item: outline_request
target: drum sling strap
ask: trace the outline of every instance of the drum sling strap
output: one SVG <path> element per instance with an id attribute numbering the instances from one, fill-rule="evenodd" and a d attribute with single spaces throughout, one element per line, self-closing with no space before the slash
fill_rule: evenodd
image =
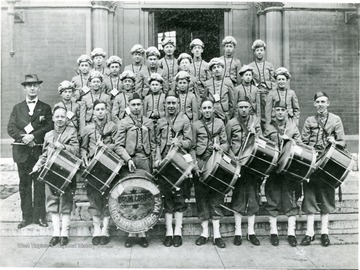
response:
<path id="1" fill-rule="evenodd" d="M 212 129 L 211 133 L 204 119 L 203 117 L 201 120 L 203 124 L 205 129 L 208 136 L 207 146 L 206 149 L 207 149 L 209 145 L 209 143 L 210 139 L 213 143 L 215 135 L 213 134 L 214 130 L 213 131 L 214 127 L 214 119 L 212 119 Z M 206 150 L 205 151 L 206 153 Z"/>

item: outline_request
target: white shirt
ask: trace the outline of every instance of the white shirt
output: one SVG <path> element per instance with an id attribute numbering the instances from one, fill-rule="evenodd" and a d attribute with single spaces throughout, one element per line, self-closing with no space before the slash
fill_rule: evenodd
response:
<path id="1" fill-rule="evenodd" d="M 27 105 L 29 109 L 29 115 L 32 116 L 36 105 L 38 101 L 38 97 L 37 97 L 33 100 L 29 100 L 31 99 L 26 98 Z M 32 103 L 29 103 L 30 102 Z"/>

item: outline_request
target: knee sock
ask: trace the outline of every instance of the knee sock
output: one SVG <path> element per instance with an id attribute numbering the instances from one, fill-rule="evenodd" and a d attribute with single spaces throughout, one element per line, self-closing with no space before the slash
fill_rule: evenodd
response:
<path id="1" fill-rule="evenodd" d="M 277 222 L 277 217 L 269 216 L 270 228 L 270 234 L 274 234 L 278 235 Z"/>
<path id="2" fill-rule="evenodd" d="M 296 220 L 296 216 L 289 216 L 288 219 L 288 236 L 295 236 Z"/>
<path id="3" fill-rule="evenodd" d="M 214 239 L 219 238 L 221 238 L 220 231 L 220 220 L 212 220 L 213 227 L 213 231 Z"/>
<path id="4" fill-rule="evenodd" d="M 101 233 L 102 236 L 105 236 L 109 237 L 109 232 L 108 228 L 109 230 L 110 217 L 104 217 L 103 220 L 103 225 Z"/>
<path id="5" fill-rule="evenodd" d="M 146 236 L 145 232 L 140 232 L 139 234 L 138 232 L 138 237 L 146 237 Z"/>
<path id="6" fill-rule="evenodd" d="M 130 233 L 129 232 L 128 237 L 136 237 L 136 233 Z"/>
<path id="7" fill-rule="evenodd" d="M 51 213 L 52 222 L 53 226 L 53 236 L 55 237 L 59 237 L 60 235 L 60 214 L 58 213 Z"/>
<path id="8" fill-rule="evenodd" d="M 175 226 L 174 235 L 182 236 L 182 226 L 183 212 L 175 212 Z"/>
<path id="9" fill-rule="evenodd" d="M 329 234 L 328 229 L 329 214 L 328 213 L 326 214 L 321 214 L 321 234 Z"/>
<path id="10" fill-rule="evenodd" d="M 307 217 L 307 226 L 306 235 L 310 236 L 310 237 L 314 236 L 314 222 L 315 214 L 308 214 Z"/>
<path id="11" fill-rule="evenodd" d="M 248 235 L 254 235 L 255 233 L 254 229 L 255 221 L 255 215 L 250 215 L 252 216 L 248 216 Z"/>
<path id="12" fill-rule="evenodd" d="M 101 230 L 100 226 L 101 222 L 100 216 L 93 216 L 92 219 L 93 217 L 93 222 L 94 230 L 93 237 L 97 236 L 101 236 Z"/>
<path id="13" fill-rule="evenodd" d="M 172 221 L 173 214 L 171 213 L 165 213 L 165 218 L 166 232 L 166 236 L 173 236 L 173 232 Z"/>
<path id="14" fill-rule="evenodd" d="M 68 237 L 69 235 L 70 218 L 70 214 L 62 214 L 62 223 L 61 236 L 64 237 Z"/>
<path id="15" fill-rule="evenodd" d="M 234 213 L 235 227 L 235 235 L 241 236 L 242 235 L 242 231 L 241 224 L 242 215 L 238 213 Z"/>
<path id="16" fill-rule="evenodd" d="M 209 236 L 209 232 L 208 228 L 209 220 L 204 220 L 201 222 L 202 230 L 203 230 L 201 236 L 205 237 L 206 238 L 210 237 Z"/>

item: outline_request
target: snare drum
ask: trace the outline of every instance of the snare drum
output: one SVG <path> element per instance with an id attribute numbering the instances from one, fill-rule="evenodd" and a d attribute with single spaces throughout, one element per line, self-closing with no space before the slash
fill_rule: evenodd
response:
<path id="1" fill-rule="evenodd" d="M 200 179 L 201 182 L 218 192 L 225 195 L 231 191 L 234 187 L 236 182 L 240 176 L 240 164 L 234 160 L 228 155 L 226 153 L 222 153 L 218 151 L 214 151 L 213 153 L 204 165 Z"/>
<path id="2" fill-rule="evenodd" d="M 245 142 L 244 147 L 240 154 L 240 164 L 245 167 L 245 170 L 254 175 L 262 177 L 264 176 L 268 176 L 273 169 L 277 166 L 277 162 L 279 155 L 279 151 L 278 147 L 276 143 L 272 141 L 262 137 L 256 137 L 254 133 L 249 133 L 247 137 Z"/>
<path id="3" fill-rule="evenodd" d="M 314 171 L 315 167 L 316 157 L 316 152 L 314 148 L 303 144 L 299 144 L 292 140 L 287 140 L 284 144 L 280 157 L 278 161 L 277 173 L 283 173 L 292 177 L 289 179 L 296 181 L 296 182 L 309 181 L 310 174 Z"/>
<path id="4" fill-rule="evenodd" d="M 168 189 L 172 189 L 179 190 L 182 183 L 186 178 L 192 177 L 191 171 L 195 167 L 191 156 L 183 149 L 179 147 L 173 147 L 166 156 L 161 162 L 157 170 L 155 170 L 155 176 L 157 176 L 160 184 L 163 188 Z"/>
<path id="5" fill-rule="evenodd" d="M 74 155 L 69 152 L 65 150 L 56 149 L 50 157 L 40 174 L 38 178 L 39 181 L 44 182 L 56 193 L 61 195 L 64 194 L 67 187 L 72 181 L 76 173 L 79 169 L 81 164 L 81 160 Z"/>
<path id="6" fill-rule="evenodd" d="M 93 158 L 88 166 L 84 171 L 82 175 L 86 182 L 92 186 L 102 194 L 107 190 L 114 179 L 118 174 L 123 164 L 123 160 L 105 145 L 97 150 L 96 154 Z"/>
<path id="7" fill-rule="evenodd" d="M 354 164 L 354 160 L 351 153 L 344 149 L 340 149 L 333 144 L 331 144 L 325 149 L 323 154 L 318 159 L 315 165 L 316 168 L 314 172 L 311 177 L 311 181 L 316 181 L 321 180 L 335 188 L 339 187 L 343 182 L 353 167 Z"/>
<path id="8" fill-rule="evenodd" d="M 156 184 L 154 183 L 152 175 L 143 170 L 137 170 L 133 173 L 128 173 L 116 183 L 116 185 L 110 190 L 108 204 L 110 215 L 119 229 L 129 233 L 136 233 L 145 232 L 156 224 L 162 213 L 163 205 L 161 193 Z"/>

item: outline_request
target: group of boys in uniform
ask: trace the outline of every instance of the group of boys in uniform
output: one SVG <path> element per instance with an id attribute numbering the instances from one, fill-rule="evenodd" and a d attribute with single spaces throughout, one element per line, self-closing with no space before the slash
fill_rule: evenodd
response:
<path id="1" fill-rule="evenodd" d="M 320 155 L 328 144 L 334 143 L 345 147 L 344 132 L 341 119 L 327 110 L 330 103 L 326 93 L 320 91 L 314 95 L 315 116 L 307 118 L 301 133 L 298 128 L 300 112 L 299 103 L 295 92 L 288 88 L 289 72 L 284 66 L 276 69 L 265 59 L 266 43 L 257 39 L 252 46 L 256 61 L 244 66 L 234 55 L 237 43 L 234 37 L 228 36 L 223 39 L 224 56 L 212 59 L 209 63 L 200 58 L 205 46 L 201 40 L 195 39 L 189 44 L 194 57 L 182 52 L 178 58 L 174 58 L 175 42 L 171 39 L 165 39 L 162 43 L 165 56 L 160 59 L 160 53 L 156 47 L 149 47 L 146 51 L 139 43 L 130 48 L 133 61 L 121 74 L 122 60 L 117 56 L 110 56 L 105 62 L 106 52 L 99 48 L 94 49 L 90 56 L 82 55 L 78 58 L 78 74 L 70 81 L 64 81 L 59 84 L 58 90 L 63 99 L 51 111 L 50 106 L 38 100 L 41 82 L 35 74 L 26 75 L 23 84 L 27 100 L 16 105 L 11 114 L 8 126 L 8 134 L 15 139 L 13 155 L 19 169 L 21 205 L 24 218 L 17 228 L 23 228 L 34 221 L 41 226 L 47 226 L 45 211 L 50 212 L 53 225 L 53 235 L 49 246 L 68 244 L 70 216 L 75 185 L 70 185 L 62 197 L 53 192 L 47 185 L 34 180 L 53 152 L 58 149 L 65 149 L 81 158 L 86 168 L 100 146 L 106 145 L 125 161 L 124 169 L 131 173 L 138 169 L 153 172 L 173 147 L 179 147 L 191 154 L 195 164 L 192 179 L 186 179 L 175 193 L 161 188 L 164 199 L 166 233 L 163 245 L 178 247 L 182 245 L 182 216 L 187 207 L 186 200 L 190 195 L 190 187 L 194 185 L 198 217 L 201 221 L 202 232 L 195 245 L 205 245 L 210 236 L 208 222 L 212 223 L 214 244 L 220 248 L 226 247 L 220 232 L 220 223 L 223 213 L 224 195 L 212 189 L 200 181 L 204 166 L 214 152 L 227 153 L 235 160 L 239 162 L 248 134 L 263 136 L 281 146 L 284 140 L 291 140 L 314 147 Z M 270 242 L 276 247 L 279 243 L 276 217 L 281 213 L 288 216 L 288 241 L 291 246 L 298 245 L 295 234 L 296 216 L 299 210 L 297 203 L 302 187 L 304 191 L 303 210 L 307 216 L 307 232 L 300 244 L 309 245 L 314 239 L 314 213 L 321 211 L 321 243 L 325 246 L 329 245 L 328 230 L 328 216 L 335 208 L 335 189 L 322 182 L 311 179 L 308 183 L 299 183 L 284 175 L 271 173 L 265 183 L 266 209 L 269 213 L 270 231 Z M 242 217 L 247 216 L 247 239 L 255 246 L 261 245 L 255 233 L 255 215 L 259 212 L 260 200 L 259 193 L 263 178 L 244 171 L 234 187 L 231 204 L 235 221 L 234 245 L 242 245 Z M 92 241 L 94 245 L 107 245 L 110 240 L 109 230 L 110 216 L 107 204 L 108 191 L 102 194 L 88 184 L 87 189 L 94 229 Z M 144 247 L 150 245 L 144 232 L 138 235 L 130 233 L 124 245 L 130 247 L 137 243 Z M 32 210 L 31 181 L 35 182 L 35 209 Z M 144 55 L 148 64 L 143 63 Z M 60 213 L 62 221 L 62 229 L 60 225 Z"/>

